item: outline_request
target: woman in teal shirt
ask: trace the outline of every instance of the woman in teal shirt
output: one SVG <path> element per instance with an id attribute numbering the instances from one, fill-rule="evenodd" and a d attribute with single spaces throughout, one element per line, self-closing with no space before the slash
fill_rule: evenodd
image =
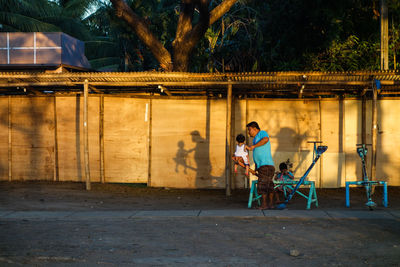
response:
<path id="1" fill-rule="evenodd" d="M 250 151 L 253 151 L 253 159 L 256 165 L 256 170 L 258 178 L 258 183 L 257 188 L 258 194 L 262 195 L 262 204 L 260 209 L 270 209 L 274 208 L 273 201 L 274 191 L 274 187 L 273 180 L 275 169 L 274 164 L 271 153 L 271 147 L 268 133 L 264 130 L 260 130 L 259 126 L 257 122 L 253 121 L 246 125 L 249 135 L 254 138 L 253 141 L 253 145 L 245 147 Z"/>

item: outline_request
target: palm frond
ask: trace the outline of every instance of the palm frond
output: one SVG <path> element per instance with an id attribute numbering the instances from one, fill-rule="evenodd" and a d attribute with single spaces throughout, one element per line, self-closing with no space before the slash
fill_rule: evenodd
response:
<path id="1" fill-rule="evenodd" d="M 94 9 L 101 4 L 96 0 L 70 0 L 66 1 L 62 1 L 63 13 L 64 15 L 73 17 L 74 18 L 79 18 L 81 19 L 89 13 Z"/>
<path id="2" fill-rule="evenodd" d="M 57 17 L 51 17 L 41 18 L 42 20 L 47 22 L 58 26 L 60 30 L 61 31 L 83 41 L 89 40 L 93 38 L 89 30 L 78 20 L 70 17 L 59 16 Z"/>
<path id="3" fill-rule="evenodd" d="M 97 69 L 101 68 L 105 66 L 114 65 L 118 65 L 120 62 L 120 58 L 118 57 L 106 57 L 104 58 L 99 58 L 91 60 L 89 60 L 90 64 L 91 64 L 92 68 Z"/>
<path id="4" fill-rule="evenodd" d="M 117 71 L 121 70 L 119 68 L 119 64 L 114 64 L 112 65 L 103 66 L 103 67 L 96 69 L 99 71 Z"/>
<path id="5" fill-rule="evenodd" d="M 19 14 L 7 12 L 0 12 L 0 23 L 16 29 L 18 30 L 16 31 L 34 32 L 34 31 L 38 32 L 43 31 L 49 32 L 60 31 L 60 28 L 55 25 L 51 23 L 44 22 L 38 19 Z"/>
<path id="6" fill-rule="evenodd" d="M 61 9 L 54 3 L 47 0 L 37 0 L 33 1 L 21 0 L 9 1 L 10 3 L 6 4 L 4 0 L 0 0 L 0 5 L 4 11 L 8 11 L 11 12 L 21 14 L 32 17 L 51 16 L 55 16 L 60 13 Z"/>
<path id="7" fill-rule="evenodd" d="M 91 41 L 85 42 L 85 49 L 88 59 L 99 58 L 103 58 L 113 56 L 118 56 L 119 52 L 119 49 L 117 44 L 113 42 L 108 41 L 94 40 L 96 41 Z"/>

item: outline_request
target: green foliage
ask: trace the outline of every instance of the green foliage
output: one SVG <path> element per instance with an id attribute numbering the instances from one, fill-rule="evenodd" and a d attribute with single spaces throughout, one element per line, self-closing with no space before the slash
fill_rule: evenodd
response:
<path id="1" fill-rule="evenodd" d="M 257 12 L 245 3 L 240 1 L 231 8 L 230 12 L 226 13 L 222 18 L 211 26 L 207 31 L 205 35 L 206 40 L 200 42 L 193 54 L 193 60 L 191 66 L 195 71 L 210 72 L 252 71 L 250 70 L 259 71 L 258 66 L 257 59 L 254 54 L 257 47 L 257 43 L 261 36 L 256 26 L 257 24 L 256 16 Z M 213 1 L 214 7 L 222 1 Z M 195 65 L 193 62 L 199 62 Z"/>
<path id="2" fill-rule="evenodd" d="M 120 60 L 119 47 L 107 37 L 97 36 L 107 34 L 102 30 L 101 21 L 90 21 L 87 17 L 83 19 L 87 14 L 99 2 L 96 0 L 61 0 L 57 1 L 39 0 L 32 1 L 22 0 L 0 0 L 0 31 L 20 32 L 63 32 L 83 41 L 86 41 L 86 55 L 92 64 L 92 68 L 103 68 L 114 64 L 120 65 Z M 100 11 L 104 11 L 107 6 L 101 6 Z M 104 12 L 99 14 L 104 16 Z"/>
<path id="3" fill-rule="evenodd" d="M 99 4 L 97 0 L 58 0 L 57 2 L 62 8 L 62 14 L 69 17 L 74 18 L 82 19 L 88 14 Z"/>
<path id="4" fill-rule="evenodd" d="M 379 47 L 376 43 L 372 43 L 365 41 L 360 41 L 358 37 L 351 35 L 344 41 L 340 42 L 334 39 L 328 49 L 324 52 L 317 55 L 312 54 L 308 55 L 310 64 L 306 69 L 324 71 L 343 71 L 366 70 L 379 70 L 377 59 L 379 59 L 378 51 Z"/>
<path id="5" fill-rule="evenodd" d="M 0 0 L 0 31 L 43 32 L 50 32 L 61 31 L 82 40 L 87 40 L 91 38 L 91 34 L 85 25 L 81 22 L 80 17 L 76 18 L 68 15 L 63 8 L 55 2 L 46 0 L 37 0 L 33 1 L 21 0 L 15 0 L 11 1 L 7 0 Z M 85 11 L 75 9 L 76 13 Z"/>
<path id="6" fill-rule="evenodd" d="M 192 53 L 189 71 L 198 72 L 286 71 L 295 70 L 341 71 L 354 70 L 376 70 L 380 68 L 380 0 L 337 0 L 333 1 L 319 0 L 272 0 L 264 1 L 240 0 L 223 17 L 209 28 Z M 0 0 L 0 31 L 62 31 L 85 42 L 87 56 L 95 69 L 105 69 L 137 71 L 157 69 L 159 64 L 126 24 L 115 15 L 115 11 L 108 0 Z M 150 29 L 170 52 L 175 37 L 180 5 L 178 0 L 126 0 L 135 12 L 145 20 Z M 387 0 L 389 12 L 389 56 L 391 69 L 400 67 L 397 57 L 400 49 L 400 0 Z M 212 0 L 210 4 L 210 9 L 218 5 L 222 0 Z M 199 19 L 195 13 L 194 24 Z"/>
<path id="7" fill-rule="evenodd" d="M 46 0 L 29 1 L 19 0 L 10 1 L 8 0 L 0 0 L 0 24 L 1 26 L 0 31 L 24 31 L 28 32 L 35 31 L 60 31 L 60 28 L 56 25 L 49 23 L 45 20 L 41 19 L 47 17 L 56 16 L 59 14 L 59 10 L 57 6 L 53 3 L 51 3 Z"/>
<path id="8" fill-rule="evenodd" d="M 92 68 L 100 70 L 114 71 L 118 71 L 119 70 L 119 66 L 120 60 L 118 57 L 106 57 L 104 58 L 97 58 L 90 60 L 90 65 L 91 63 Z"/>

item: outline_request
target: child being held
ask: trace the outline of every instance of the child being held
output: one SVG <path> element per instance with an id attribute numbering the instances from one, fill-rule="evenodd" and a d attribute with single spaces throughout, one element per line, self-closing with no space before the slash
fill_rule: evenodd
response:
<path id="1" fill-rule="evenodd" d="M 286 163 L 282 162 L 279 166 L 280 172 L 276 174 L 275 178 L 273 179 L 276 181 L 283 181 L 292 180 L 294 179 L 294 175 L 289 171 Z M 276 201 L 279 202 L 280 202 L 278 193 L 277 191 L 283 192 L 283 185 L 281 185 L 275 189 L 278 189 L 274 192 L 276 192 Z M 289 189 L 286 190 L 290 193 L 292 191 Z"/>
<path id="2" fill-rule="evenodd" d="M 238 165 L 246 169 L 245 175 L 248 176 L 250 171 L 253 175 L 255 172 L 251 169 L 249 167 L 249 160 L 248 153 L 245 147 L 245 137 L 243 134 L 239 134 L 236 138 L 237 143 L 236 148 L 234 155 L 232 158 L 235 163 L 235 173 L 237 173 L 237 169 Z"/>

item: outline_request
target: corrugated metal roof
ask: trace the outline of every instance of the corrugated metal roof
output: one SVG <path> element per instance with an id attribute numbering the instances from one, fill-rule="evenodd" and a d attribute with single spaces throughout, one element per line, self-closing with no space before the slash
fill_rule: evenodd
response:
<path id="1" fill-rule="evenodd" d="M 304 96 L 335 95 L 350 94 L 354 95 L 363 94 L 373 87 L 374 80 L 379 80 L 382 86 L 380 94 L 400 94 L 400 73 L 393 71 L 360 71 L 356 72 L 280 72 L 258 73 L 192 73 L 170 72 L 91 72 L 59 73 L 33 72 L 0 72 L 0 91 L 3 95 L 12 94 L 22 94 L 21 87 L 26 91 L 63 93 L 76 93 L 81 91 L 86 79 L 93 93 L 116 94 L 139 94 L 179 96 L 181 95 L 204 96 L 224 95 L 229 84 L 233 86 L 233 92 L 237 94 L 296 97 L 300 94 Z"/>

